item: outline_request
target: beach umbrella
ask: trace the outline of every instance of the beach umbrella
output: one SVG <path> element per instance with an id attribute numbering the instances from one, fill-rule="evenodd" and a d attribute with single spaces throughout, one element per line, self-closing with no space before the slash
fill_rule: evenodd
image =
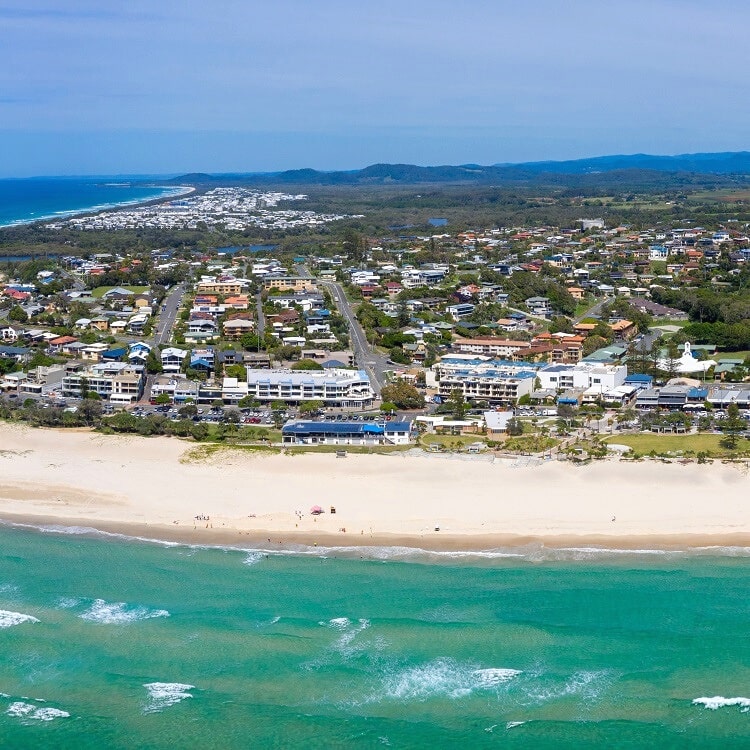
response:
<path id="1" fill-rule="evenodd" d="M 313 505 L 310 511 L 311 513 L 316 515 L 324 513 L 324 511 L 322 507 L 318 505 Z"/>

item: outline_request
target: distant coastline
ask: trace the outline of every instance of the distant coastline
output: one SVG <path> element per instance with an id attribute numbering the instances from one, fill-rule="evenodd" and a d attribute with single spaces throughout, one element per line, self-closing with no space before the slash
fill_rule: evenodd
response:
<path id="1" fill-rule="evenodd" d="M 0 230 L 31 225 L 43 222 L 91 214 L 96 214 L 102 211 L 122 209 L 129 207 L 161 203 L 179 198 L 195 192 L 195 188 L 187 185 L 176 186 L 151 184 L 135 185 L 128 183 L 127 187 L 162 191 L 158 194 L 141 197 L 132 197 L 122 201 L 115 200 L 93 203 L 94 195 L 89 195 L 91 187 L 119 190 L 127 189 L 125 185 L 117 183 L 106 183 L 83 180 L 79 182 L 59 181 L 61 185 L 69 186 L 84 185 L 88 191 L 82 195 L 81 202 L 87 204 L 70 208 L 55 209 L 49 202 L 55 200 L 45 196 L 46 200 L 40 207 L 41 213 L 32 217 L 28 215 L 33 204 L 21 205 L 14 212 L 22 215 L 16 218 L 0 215 Z M 0 199 L 5 194 L 11 195 L 14 185 L 22 184 L 27 188 L 33 181 L 0 180 Z M 64 198 L 71 199 L 61 191 L 60 200 Z M 37 181 L 41 184 L 52 182 L 45 179 Z M 7 197 L 0 205 L 4 202 L 7 211 L 8 202 Z M 33 197 L 27 197 L 27 201 L 33 201 Z"/>

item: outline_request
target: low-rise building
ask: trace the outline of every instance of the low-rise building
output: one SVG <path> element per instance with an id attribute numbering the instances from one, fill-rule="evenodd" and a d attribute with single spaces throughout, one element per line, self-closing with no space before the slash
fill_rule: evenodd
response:
<path id="1" fill-rule="evenodd" d="M 453 347 L 458 353 L 474 354 L 493 357 L 511 358 L 517 355 L 523 356 L 523 352 L 531 349 L 531 343 L 527 341 L 510 340 L 497 337 L 480 337 L 476 338 L 459 338 L 453 343 Z"/>
<path id="2" fill-rule="evenodd" d="M 315 421 L 290 421 L 282 427 L 282 440 L 284 444 L 361 445 L 403 445 L 410 443 L 411 423 L 407 421 L 401 422 L 337 422 Z"/>
<path id="3" fill-rule="evenodd" d="M 280 277 L 266 278 L 263 282 L 263 286 L 265 290 L 275 289 L 285 291 L 311 291 L 315 289 L 315 280 L 309 277 L 287 276 L 278 276 Z"/>

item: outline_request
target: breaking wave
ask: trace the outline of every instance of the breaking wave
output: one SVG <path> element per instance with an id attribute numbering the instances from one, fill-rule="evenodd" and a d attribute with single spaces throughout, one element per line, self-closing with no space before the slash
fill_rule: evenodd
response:
<path id="1" fill-rule="evenodd" d="M 96 599 L 86 611 L 80 615 L 81 619 L 107 624 L 126 624 L 138 621 L 163 617 L 169 617 L 170 613 L 166 610 L 160 609 L 150 609 L 144 606 L 132 605 L 123 602 L 109 603 L 101 599 Z"/>
<path id="2" fill-rule="evenodd" d="M 15 701 L 6 709 L 6 714 L 13 717 L 47 722 L 59 718 L 65 718 L 71 716 L 68 712 L 55 708 L 46 706 L 42 707 L 21 701 Z"/>
<path id="3" fill-rule="evenodd" d="M 407 668 L 387 676 L 384 681 L 383 693 L 386 697 L 399 700 L 415 700 L 420 701 L 435 697 L 459 698 L 468 696 L 476 691 L 491 690 L 523 673 L 519 670 L 504 668 L 478 668 L 474 665 L 465 664 L 449 658 L 440 658 L 425 664 Z"/>
<path id="4" fill-rule="evenodd" d="M 29 622 L 30 623 L 36 623 L 40 622 L 38 619 L 30 615 L 11 611 L 0 610 L 0 628 L 6 628 Z"/>
<path id="5" fill-rule="evenodd" d="M 704 697 L 693 699 L 692 705 L 701 705 L 710 710 L 716 710 L 722 707 L 727 707 L 736 706 L 740 707 L 743 713 L 750 711 L 750 699 L 745 697 L 739 697 L 727 698 L 720 696 Z"/>
<path id="6" fill-rule="evenodd" d="M 195 689 L 195 686 L 181 683 L 171 683 L 155 682 L 142 685 L 148 690 L 148 703 L 144 709 L 144 713 L 157 713 L 188 698 L 193 698 L 193 696 L 189 691 Z"/>

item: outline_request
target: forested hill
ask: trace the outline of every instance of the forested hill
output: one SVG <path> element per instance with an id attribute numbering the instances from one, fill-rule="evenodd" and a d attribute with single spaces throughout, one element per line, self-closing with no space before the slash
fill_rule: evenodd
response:
<path id="1" fill-rule="evenodd" d="M 188 174 L 172 179 L 174 183 L 257 185 L 392 185 L 403 184 L 468 183 L 500 185 L 526 184 L 531 185 L 605 185 L 610 183 L 640 185 L 646 187 L 724 184 L 728 182 L 745 182 L 750 180 L 750 151 L 669 156 L 659 156 L 642 154 L 606 156 L 578 160 L 534 162 L 517 164 L 420 166 L 407 164 L 375 164 L 360 170 L 327 172 L 310 169 L 301 169 L 270 173 Z"/>

